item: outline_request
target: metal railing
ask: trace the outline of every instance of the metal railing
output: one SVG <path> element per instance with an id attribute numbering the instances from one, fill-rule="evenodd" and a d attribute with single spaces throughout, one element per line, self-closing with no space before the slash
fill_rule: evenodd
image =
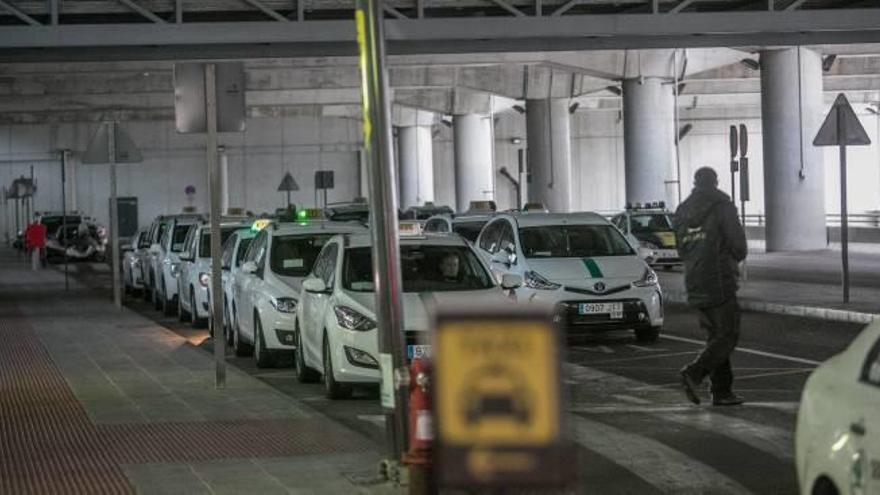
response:
<path id="1" fill-rule="evenodd" d="M 875 228 L 880 227 L 880 211 L 874 212 L 847 215 L 850 227 L 858 227 Z M 747 214 L 745 217 L 745 226 L 766 226 L 766 218 L 764 214 Z M 826 214 L 826 226 L 840 226 L 841 222 L 841 214 Z"/>

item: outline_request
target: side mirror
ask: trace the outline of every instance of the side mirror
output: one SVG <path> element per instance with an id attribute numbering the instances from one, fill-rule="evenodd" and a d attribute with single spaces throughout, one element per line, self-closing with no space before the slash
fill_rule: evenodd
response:
<path id="1" fill-rule="evenodd" d="M 249 274 L 254 274 L 257 270 L 258 268 L 255 262 L 251 261 L 247 261 L 242 264 L 242 271 Z"/>
<path id="2" fill-rule="evenodd" d="M 517 274 L 503 274 L 500 285 L 505 290 L 513 290 L 518 288 L 523 285 L 523 280 L 521 276 Z"/>
<path id="3" fill-rule="evenodd" d="M 313 293 L 326 293 L 327 289 L 326 285 L 322 279 L 318 278 L 307 278 L 303 283 L 303 288 L 306 292 Z"/>

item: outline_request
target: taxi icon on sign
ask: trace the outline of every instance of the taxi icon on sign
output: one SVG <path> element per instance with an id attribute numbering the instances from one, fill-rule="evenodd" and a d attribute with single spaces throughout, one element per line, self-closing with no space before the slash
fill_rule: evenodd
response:
<path id="1" fill-rule="evenodd" d="M 499 366 L 490 366 L 478 370 L 471 375 L 470 383 L 464 392 L 464 416 L 468 424 L 474 425 L 486 420 L 509 420 L 522 425 L 528 424 L 532 417 L 528 390 L 522 385 L 525 381 L 520 378 L 515 370 Z"/>

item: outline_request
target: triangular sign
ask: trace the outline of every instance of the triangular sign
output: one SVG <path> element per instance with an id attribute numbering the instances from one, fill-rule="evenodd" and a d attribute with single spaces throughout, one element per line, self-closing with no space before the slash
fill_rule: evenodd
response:
<path id="1" fill-rule="evenodd" d="M 82 157 L 81 162 L 85 164 L 102 164 L 109 163 L 108 130 L 109 124 L 102 124 L 97 130 L 91 140 L 85 153 Z M 116 163 L 138 163 L 142 162 L 142 155 L 132 140 L 124 130 L 117 123 L 115 126 L 115 153 Z"/>
<path id="2" fill-rule="evenodd" d="M 832 106 L 813 142 L 814 146 L 862 145 L 870 145 L 871 141 L 849 102 L 842 92 L 837 97 Z"/>
<path id="3" fill-rule="evenodd" d="M 278 187 L 277 191 L 299 191 L 299 187 L 295 180 L 288 171 L 284 176 L 281 182 Z"/>

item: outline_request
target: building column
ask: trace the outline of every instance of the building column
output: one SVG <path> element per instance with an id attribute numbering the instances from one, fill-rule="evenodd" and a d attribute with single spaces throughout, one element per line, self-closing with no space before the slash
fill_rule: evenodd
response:
<path id="1" fill-rule="evenodd" d="M 398 128 L 399 177 L 400 201 L 401 210 L 414 206 L 420 206 L 427 202 L 434 202 L 433 152 L 432 131 L 431 126 L 407 126 Z"/>
<path id="2" fill-rule="evenodd" d="M 761 81 L 764 193 L 766 224 L 766 251 L 792 251 L 821 249 L 827 247 L 826 231 L 823 154 L 821 149 L 813 146 L 812 141 L 823 120 L 823 87 L 821 57 L 818 53 L 802 48 L 781 49 L 761 52 Z"/>
<path id="3" fill-rule="evenodd" d="M 495 189 L 494 178 L 492 116 L 477 114 L 454 115 L 453 122 L 456 196 L 456 209 L 460 212 L 466 211 L 469 207 L 471 201 L 495 200 Z"/>
<path id="4" fill-rule="evenodd" d="M 627 203 L 641 203 L 659 201 L 666 201 L 669 205 L 671 197 L 667 193 L 667 181 L 673 177 L 675 147 L 674 110 L 675 101 L 672 87 L 665 78 L 655 77 L 643 77 L 624 80 L 623 85 L 623 108 L 626 197 Z"/>
<path id="5" fill-rule="evenodd" d="M 547 99 L 526 99 L 527 164 L 529 172 L 528 197 L 529 201 L 543 203 L 551 212 L 568 212 L 571 208 L 571 184 L 572 180 L 569 100 L 565 98 L 551 98 Z"/>
<path id="6" fill-rule="evenodd" d="M 228 157 L 228 153 L 224 146 L 218 146 L 218 160 L 220 173 L 221 193 L 221 215 L 228 215 L 230 206 L 229 195 L 229 178 Z"/>

